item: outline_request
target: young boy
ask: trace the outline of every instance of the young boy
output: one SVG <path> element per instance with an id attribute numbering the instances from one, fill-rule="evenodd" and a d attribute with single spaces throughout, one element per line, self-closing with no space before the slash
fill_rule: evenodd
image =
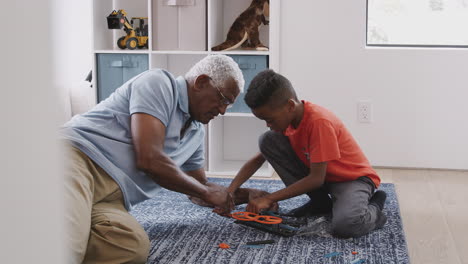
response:
<path id="1" fill-rule="evenodd" d="M 257 118 L 265 121 L 270 130 L 262 135 L 259 140 L 260 152 L 244 165 L 228 188 L 231 195 L 267 160 L 273 167 L 285 184 L 286 188 L 249 201 L 246 210 L 256 213 L 275 206 L 276 202 L 306 193 L 311 198 L 308 203 L 287 213 L 293 216 L 315 215 L 332 212 L 332 231 L 335 236 L 345 238 L 362 236 L 375 229 L 381 228 L 386 222 L 387 218 L 382 212 L 386 198 L 386 193 L 380 190 L 373 193 L 380 183 L 380 178 L 372 168 L 357 143 L 341 121 L 329 110 L 307 101 L 299 101 L 289 80 L 272 70 L 261 71 L 252 81 L 245 96 L 245 101 Z M 216 208 L 218 213 L 224 210 Z"/>

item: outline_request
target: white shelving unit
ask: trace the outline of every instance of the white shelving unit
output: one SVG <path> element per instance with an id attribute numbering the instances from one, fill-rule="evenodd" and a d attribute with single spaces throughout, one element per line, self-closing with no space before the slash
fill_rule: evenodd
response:
<path id="1" fill-rule="evenodd" d="M 195 5 L 179 6 L 168 6 L 164 4 L 168 0 L 93 0 L 93 28 L 95 61 L 98 54 L 147 54 L 149 68 L 163 68 L 177 76 L 185 74 L 192 65 L 204 57 L 213 54 L 263 56 L 267 58 L 269 68 L 279 71 L 279 34 L 280 0 L 270 0 L 270 25 L 260 27 L 260 38 L 263 44 L 269 47 L 269 51 L 256 51 L 236 50 L 224 52 L 212 52 L 210 48 L 221 43 L 225 40 L 228 31 L 237 16 L 250 5 L 251 0 L 194 0 Z M 227 113 L 223 116 L 218 116 L 207 125 L 207 175 L 235 175 L 243 164 L 258 151 L 258 136 L 267 130 L 265 123 L 257 119 L 251 113 Z M 124 9 L 128 14 L 128 20 L 132 17 L 148 17 L 149 49 L 123 50 L 117 47 L 117 39 L 126 33 L 122 30 L 108 30 L 106 18 L 113 10 Z M 271 176 L 273 171 L 269 165 L 265 164 L 255 176 Z M 93 80 L 96 80 L 96 70 L 93 70 Z"/>

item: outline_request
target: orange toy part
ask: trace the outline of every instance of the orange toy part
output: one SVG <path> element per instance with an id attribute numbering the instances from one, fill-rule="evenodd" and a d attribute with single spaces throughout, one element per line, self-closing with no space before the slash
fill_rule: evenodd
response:
<path id="1" fill-rule="evenodd" d="M 235 212 L 231 214 L 232 217 L 238 220 L 245 221 L 253 221 L 265 224 L 279 224 L 282 222 L 282 218 L 273 216 L 265 215 L 259 215 L 254 213 L 246 212 Z"/>
<path id="2" fill-rule="evenodd" d="M 220 243 L 219 246 L 219 248 L 225 249 L 229 249 L 231 247 L 227 244 L 225 243 Z"/>
<path id="3" fill-rule="evenodd" d="M 351 253 L 354 255 L 358 254 L 358 252 L 354 251 Z"/>

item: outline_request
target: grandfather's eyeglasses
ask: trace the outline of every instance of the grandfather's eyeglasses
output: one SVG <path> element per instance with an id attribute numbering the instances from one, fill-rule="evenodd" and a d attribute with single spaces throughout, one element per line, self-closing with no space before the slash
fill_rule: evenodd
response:
<path id="1" fill-rule="evenodd" d="M 215 85 L 212 86 L 216 88 L 218 92 L 221 97 L 220 103 L 224 106 L 226 106 L 226 108 L 231 108 L 233 106 L 234 102 L 233 102 L 224 95 L 219 88 Z M 210 80 L 212 80 L 214 82 L 212 78 L 210 77 L 209 76 Z"/>

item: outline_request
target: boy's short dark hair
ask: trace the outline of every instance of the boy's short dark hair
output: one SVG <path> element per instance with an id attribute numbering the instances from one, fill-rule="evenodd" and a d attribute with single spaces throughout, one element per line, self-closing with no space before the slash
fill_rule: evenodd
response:
<path id="1" fill-rule="evenodd" d="M 290 99 L 297 100 L 296 94 L 289 80 L 283 76 L 277 73 L 270 69 L 261 72 L 256 75 L 251 82 L 249 86 L 244 99 L 247 105 L 252 109 L 260 107 L 266 104 L 273 108 L 282 106 Z"/>

